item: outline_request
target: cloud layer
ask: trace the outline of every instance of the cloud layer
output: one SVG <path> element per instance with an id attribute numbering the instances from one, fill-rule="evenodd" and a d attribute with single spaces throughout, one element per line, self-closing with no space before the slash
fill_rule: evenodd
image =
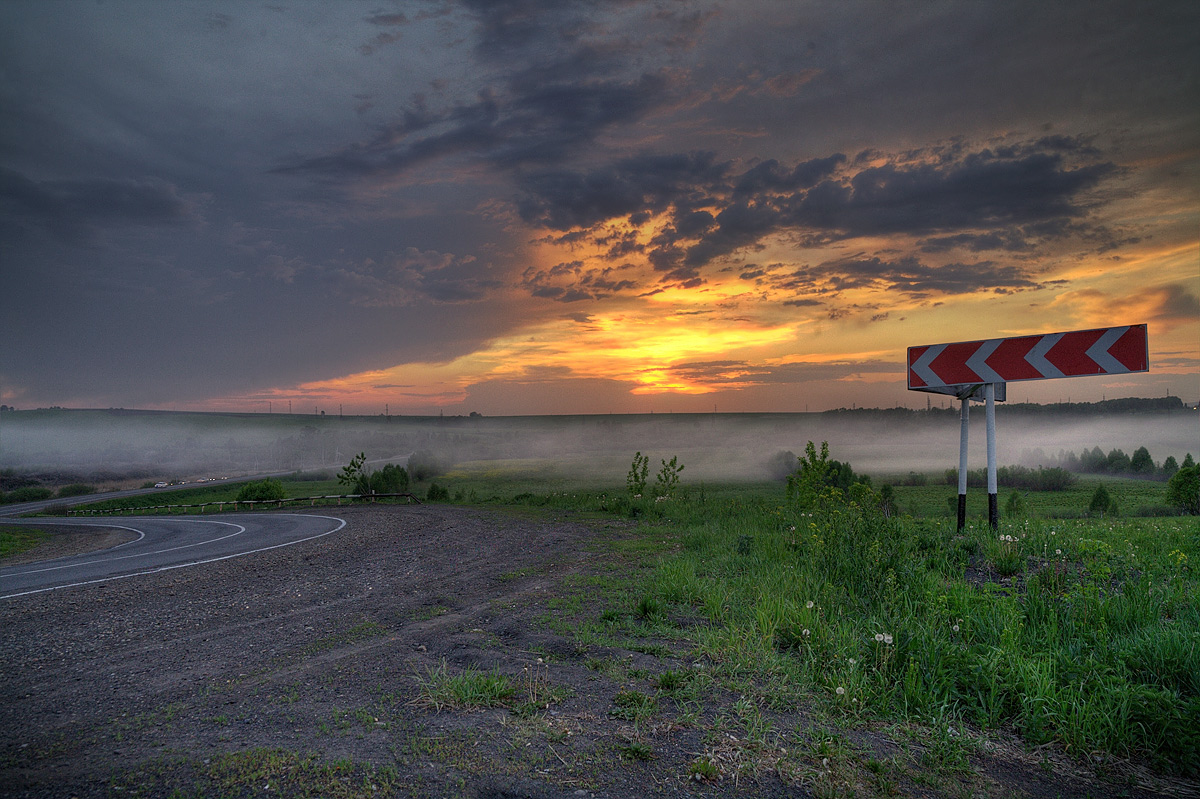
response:
<path id="1" fill-rule="evenodd" d="M 1200 134 L 1200 13 L 1192 3 L 929 4 L 889 7 L 867 2 L 811 7 L 770 0 L 679 4 L 654 0 L 415 0 L 378 6 L 147 5 L 121 1 L 61 9 L 33 3 L 0 6 L 0 216 L 6 345 L 0 358 L 0 401 L 23 408 L 49 404 L 256 409 L 278 400 L 412 411 L 589 408 L 589 393 L 631 411 L 657 400 L 769 411 L 902 401 L 906 343 L 1148 321 L 1163 373 L 1133 380 L 1143 393 L 1199 393 L 1200 277 L 1196 269 Z"/>

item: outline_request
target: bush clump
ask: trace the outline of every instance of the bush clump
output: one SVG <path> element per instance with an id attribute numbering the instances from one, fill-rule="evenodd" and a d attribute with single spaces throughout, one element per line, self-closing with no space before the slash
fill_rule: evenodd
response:
<path id="1" fill-rule="evenodd" d="M 1168 483 L 1166 499 L 1169 505 L 1176 507 L 1189 514 L 1195 515 L 1200 514 L 1200 467 L 1193 465 L 1179 469 L 1171 478 Z"/>
<path id="2" fill-rule="evenodd" d="M 240 489 L 235 500 L 239 502 L 262 501 L 277 501 L 285 498 L 285 490 L 281 480 L 269 478 L 264 480 L 247 483 Z"/>
<path id="3" fill-rule="evenodd" d="M 9 504 L 38 501 L 49 499 L 53 497 L 54 493 L 51 489 L 41 486 L 24 486 L 7 493 L 0 497 L 0 504 Z"/>

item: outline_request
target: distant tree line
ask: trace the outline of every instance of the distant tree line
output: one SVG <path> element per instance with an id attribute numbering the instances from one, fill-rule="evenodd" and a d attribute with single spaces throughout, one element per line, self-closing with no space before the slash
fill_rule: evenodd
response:
<path id="1" fill-rule="evenodd" d="M 1050 458 L 1050 465 L 1061 468 L 1074 473 L 1110 475 L 1145 479 L 1168 480 L 1181 469 L 1195 465 L 1192 455 L 1188 452 L 1182 464 L 1177 462 L 1174 456 L 1168 456 L 1161 464 L 1154 461 L 1145 445 L 1140 447 L 1130 456 L 1120 449 L 1114 449 L 1105 454 L 1098 446 L 1089 450 L 1085 449 L 1078 454 L 1064 451 L 1055 458 Z"/>
<path id="2" fill-rule="evenodd" d="M 999 466 L 997 470 L 997 486 L 1030 491 L 1057 491 L 1066 489 L 1077 481 L 1076 476 L 1067 470 L 1059 467 L 1041 467 L 1034 469 L 1022 466 Z M 987 487 L 987 469 L 977 469 L 967 471 L 967 487 Z M 947 485 L 958 485 L 958 470 L 954 468 L 945 470 L 944 480 Z"/>

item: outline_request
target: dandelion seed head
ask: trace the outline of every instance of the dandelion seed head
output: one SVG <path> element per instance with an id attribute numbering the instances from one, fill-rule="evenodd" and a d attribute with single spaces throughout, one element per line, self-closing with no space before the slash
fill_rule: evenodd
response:
<path id="1" fill-rule="evenodd" d="M 889 645 L 893 643 L 893 638 L 891 634 L 886 634 L 884 637 L 884 643 Z"/>
<path id="2" fill-rule="evenodd" d="M 812 600 L 808 600 L 806 604 L 806 608 L 811 609 L 814 607 L 814 603 Z"/>
<path id="3" fill-rule="evenodd" d="M 845 690 L 843 686 L 838 686 L 836 689 L 836 694 L 840 696 L 845 694 Z"/>
<path id="4" fill-rule="evenodd" d="M 884 640 L 884 636 L 882 633 L 879 633 L 875 634 L 874 638 L 876 642 L 881 642 Z"/>

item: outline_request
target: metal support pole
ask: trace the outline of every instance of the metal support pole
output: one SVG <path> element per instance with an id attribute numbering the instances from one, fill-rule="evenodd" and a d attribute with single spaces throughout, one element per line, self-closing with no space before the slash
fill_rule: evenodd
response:
<path id="1" fill-rule="evenodd" d="M 967 470 L 967 462 L 969 427 L 969 398 L 965 397 L 961 399 L 960 452 L 958 482 L 957 531 L 961 532 L 965 527 L 966 513 Z"/>
<path id="2" fill-rule="evenodd" d="M 990 383 L 985 385 L 986 409 L 987 462 L 988 506 L 989 524 L 993 530 L 997 530 L 999 526 L 996 450 L 995 411 L 995 384 Z"/>

